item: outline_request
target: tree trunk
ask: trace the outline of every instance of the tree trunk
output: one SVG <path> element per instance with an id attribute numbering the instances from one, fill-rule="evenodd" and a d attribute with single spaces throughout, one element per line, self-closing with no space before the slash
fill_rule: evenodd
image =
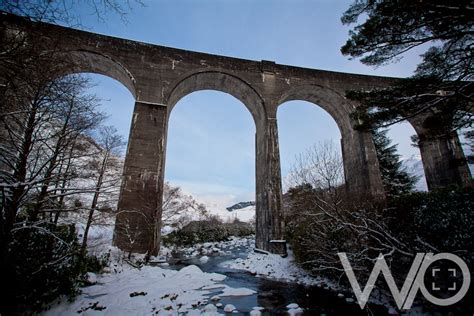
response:
<path id="1" fill-rule="evenodd" d="M 100 168 L 99 175 L 96 186 L 96 191 L 95 191 L 90 210 L 84 233 L 81 249 L 81 257 L 84 258 L 86 257 L 87 247 L 88 232 L 92 223 L 94 212 L 97 206 L 98 200 L 100 193 L 107 164 L 110 152 L 106 151 Z"/>

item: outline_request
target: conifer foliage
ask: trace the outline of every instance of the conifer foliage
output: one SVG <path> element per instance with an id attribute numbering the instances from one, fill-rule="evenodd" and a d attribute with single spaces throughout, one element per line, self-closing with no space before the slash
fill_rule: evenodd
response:
<path id="1" fill-rule="evenodd" d="M 356 24 L 349 34 L 349 38 L 341 50 L 343 54 L 355 58 L 359 58 L 362 63 L 372 66 L 378 66 L 400 60 L 404 53 L 422 45 L 427 48 L 422 57 L 422 61 L 417 67 L 413 76 L 406 80 L 401 80 L 389 88 L 369 91 L 348 91 L 348 97 L 361 102 L 363 106 L 354 114 L 361 123 L 367 127 L 375 127 L 385 126 L 423 113 L 430 112 L 446 119 L 444 124 L 447 133 L 472 123 L 472 115 L 465 115 L 472 112 L 472 104 L 474 93 L 472 52 L 474 28 L 474 11 L 472 1 L 468 0 L 434 1 L 390 0 L 356 0 L 341 17 L 342 23 L 348 25 Z"/>
<path id="2" fill-rule="evenodd" d="M 387 196 L 392 197 L 411 192 L 414 188 L 417 180 L 417 178 L 408 174 L 402 164 L 400 156 L 397 152 L 397 144 L 392 144 L 390 139 L 387 135 L 388 129 L 374 129 L 372 133 L 379 163 L 382 179 Z"/>

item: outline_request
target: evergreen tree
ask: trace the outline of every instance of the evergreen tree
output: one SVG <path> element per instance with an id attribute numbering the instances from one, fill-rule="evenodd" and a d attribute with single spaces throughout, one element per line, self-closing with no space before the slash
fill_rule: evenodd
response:
<path id="1" fill-rule="evenodd" d="M 390 197 L 408 193 L 413 190 L 417 181 L 417 177 L 412 176 L 407 173 L 400 160 L 400 156 L 397 152 L 397 144 L 391 144 L 391 140 L 387 135 L 388 130 L 374 129 L 372 133 L 379 163 L 379 165 L 386 194 Z"/>
<path id="2" fill-rule="evenodd" d="M 474 29 L 474 11 L 470 0 L 432 1 L 392 0 L 355 0 L 341 18 L 343 25 L 357 24 L 350 33 L 347 42 L 341 49 L 342 54 L 357 58 L 366 65 L 377 66 L 400 60 L 405 52 L 421 45 L 431 45 L 422 56 L 422 61 L 418 66 L 413 77 L 406 80 L 401 80 L 389 88 L 370 91 L 350 91 L 347 96 L 351 99 L 358 100 L 362 105 L 355 114 L 359 122 L 368 127 L 377 127 L 386 126 L 427 111 L 432 111 L 445 122 L 438 122 L 432 125 L 443 126 L 447 133 L 471 122 L 473 115 L 467 116 L 462 113 L 470 113 L 474 94 L 472 49 Z M 359 22 L 358 17 L 366 17 Z"/>

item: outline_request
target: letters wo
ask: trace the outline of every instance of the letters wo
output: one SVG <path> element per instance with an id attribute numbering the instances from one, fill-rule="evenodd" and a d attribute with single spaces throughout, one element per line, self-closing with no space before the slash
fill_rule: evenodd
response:
<path id="1" fill-rule="evenodd" d="M 398 289 L 388 266 L 382 254 L 379 255 L 365 287 L 362 291 L 347 257 L 346 253 L 338 253 L 338 255 L 358 301 L 359 307 L 364 308 L 373 289 L 378 276 L 382 272 L 396 304 L 399 309 L 410 309 L 419 288 L 425 298 L 437 305 L 444 306 L 451 305 L 461 300 L 468 291 L 471 279 L 469 269 L 463 260 L 459 257 L 453 254 L 447 253 L 442 253 L 434 255 L 431 253 L 417 253 L 407 276 L 401 290 Z M 433 262 L 443 259 L 452 261 L 459 266 L 463 274 L 463 283 L 461 288 L 454 296 L 444 299 L 433 296 L 426 288 L 424 282 L 424 276 L 427 269 Z"/>

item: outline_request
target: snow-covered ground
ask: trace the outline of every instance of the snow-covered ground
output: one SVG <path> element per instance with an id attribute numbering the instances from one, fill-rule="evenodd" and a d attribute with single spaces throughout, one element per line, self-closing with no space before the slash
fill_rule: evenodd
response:
<path id="1" fill-rule="evenodd" d="M 264 277 L 283 281 L 308 285 L 314 285 L 321 284 L 323 280 L 312 277 L 304 270 L 296 265 L 293 258 L 291 250 L 286 258 L 284 258 L 275 254 L 262 254 L 251 251 L 245 259 L 240 258 L 223 263 L 224 266 L 234 269 L 245 270 L 259 277 Z"/>
<path id="2" fill-rule="evenodd" d="M 156 267 L 145 266 L 140 269 L 122 265 L 115 264 L 108 272 L 98 276 L 91 275 L 90 279 L 96 281 L 94 285 L 83 288 L 82 293 L 72 302 L 63 301 L 44 313 L 44 315 L 71 315 L 75 314 L 92 315 L 149 315 L 157 313 L 159 315 L 175 315 L 193 310 L 203 309 L 208 303 L 211 290 L 221 289 L 220 296 L 238 296 L 255 294 L 251 289 L 233 288 L 219 283 L 227 277 L 221 274 L 202 272 L 197 266 L 193 265 L 185 267 L 178 271 Z M 202 315 L 215 315 L 218 313 L 205 313 Z M 207 306 L 207 310 L 213 309 Z"/>
<path id="3" fill-rule="evenodd" d="M 66 299 L 60 300 L 43 315 L 70 315 L 74 314 L 89 315 L 177 315 L 181 314 L 192 315 L 219 315 L 227 310 L 231 310 L 233 306 L 224 306 L 218 303 L 220 297 L 254 295 L 255 291 L 247 288 L 231 287 L 222 282 L 227 278 L 223 274 L 203 272 L 197 265 L 190 265 L 178 270 L 170 270 L 165 263 L 162 267 L 152 266 L 144 266 L 140 268 L 135 268 L 129 265 L 123 260 L 123 254 L 116 248 L 109 246 L 112 256 L 112 262 L 100 276 L 88 272 L 88 279 L 94 284 L 83 288 L 82 292 L 74 301 L 70 302 Z M 193 247 L 182 249 L 188 256 L 199 256 L 204 263 L 208 258 L 203 250 L 207 249 L 209 253 L 225 253 L 239 247 L 249 249 L 250 253 L 246 259 L 238 259 L 224 263 L 230 267 L 245 270 L 270 278 L 306 284 L 322 284 L 318 279 L 312 278 L 294 264 L 291 256 L 283 258 L 277 255 L 268 255 L 252 253 L 254 238 L 241 238 L 233 237 L 229 241 L 199 244 Z M 163 259 L 169 253 L 170 248 L 163 248 L 160 254 Z M 256 306 L 252 315 L 260 315 Z"/>
<path id="4" fill-rule="evenodd" d="M 245 258 L 238 258 L 220 263 L 224 267 L 239 270 L 245 270 L 257 276 L 280 281 L 295 283 L 306 285 L 319 285 L 323 284 L 328 285 L 326 280 L 310 276 L 305 270 L 301 268 L 295 263 L 292 251 L 288 249 L 288 256 L 282 257 L 276 254 L 267 254 L 255 252 L 255 235 L 248 237 L 231 237 L 228 241 L 199 243 L 191 247 L 179 248 L 169 248 L 162 246 L 160 252 L 160 256 L 159 260 L 165 260 L 170 257 L 172 252 L 179 252 L 185 258 L 200 257 L 201 259 L 205 258 L 209 255 L 228 255 L 237 250 L 241 249 L 245 249 L 248 253 Z"/>
<path id="5" fill-rule="evenodd" d="M 232 222 L 237 219 L 242 222 L 251 223 L 255 222 L 255 206 L 250 206 L 237 210 L 231 211 L 233 212 L 228 211 L 224 205 L 209 204 L 205 204 L 207 210 L 209 215 L 213 216 L 217 216 L 221 220 L 228 223 Z M 198 221 L 203 219 L 201 215 L 194 209 L 191 208 L 182 214 L 187 218 L 186 224 L 192 221 Z M 167 226 L 162 226 L 162 235 L 166 235 L 172 232 L 177 229 L 175 227 Z M 176 219 L 179 221 L 179 218 Z"/>

